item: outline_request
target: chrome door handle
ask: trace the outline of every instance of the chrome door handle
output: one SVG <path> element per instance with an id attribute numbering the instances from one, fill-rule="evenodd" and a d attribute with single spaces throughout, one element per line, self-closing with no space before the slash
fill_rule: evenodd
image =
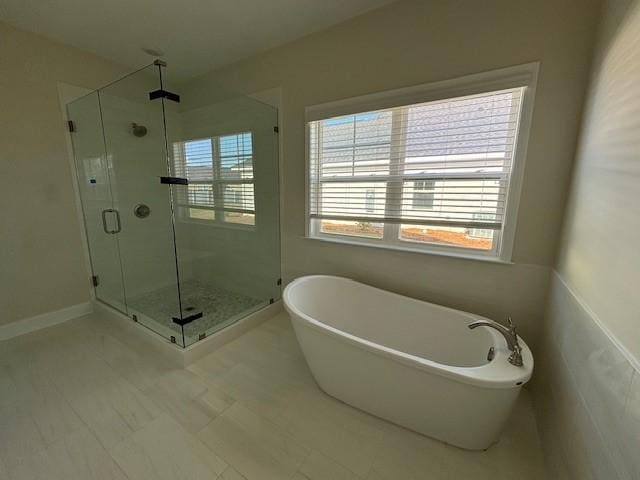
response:
<path id="1" fill-rule="evenodd" d="M 112 231 L 112 233 L 119 233 L 121 230 L 121 224 L 120 215 L 118 210 L 113 210 L 111 211 L 115 214 L 116 222 L 116 230 Z"/>
<path id="2" fill-rule="evenodd" d="M 111 211 L 111 209 L 104 209 L 106 210 L 102 210 L 101 214 L 103 226 L 103 229 L 105 233 L 109 234 L 114 233 L 108 229 L 107 224 L 107 219 L 106 217 L 107 213 Z"/>
<path id="3" fill-rule="evenodd" d="M 101 213 L 102 220 L 103 226 L 103 230 L 108 234 L 113 234 L 121 232 L 121 225 L 119 213 L 116 209 L 104 209 Z M 106 217 L 109 212 L 115 214 L 117 228 L 114 230 L 110 230 L 107 225 L 107 217 Z"/>

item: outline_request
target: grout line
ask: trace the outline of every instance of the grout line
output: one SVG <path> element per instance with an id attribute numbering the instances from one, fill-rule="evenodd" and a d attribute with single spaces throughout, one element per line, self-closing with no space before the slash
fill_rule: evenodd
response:
<path id="1" fill-rule="evenodd" d="M 239 475 L 242 479 L 247 480 L 245 476 L 240 473 L 236 468 L 231 465 L 228 464 L 227 468 L 218 476 L 217 480 L 222 480 L 224 476 L 224 475 L 227 471 L 232 470 Z"/>

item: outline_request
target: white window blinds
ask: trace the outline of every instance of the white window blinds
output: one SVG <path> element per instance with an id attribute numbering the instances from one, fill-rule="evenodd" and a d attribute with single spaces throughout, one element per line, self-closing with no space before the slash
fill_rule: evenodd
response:
<path id="1" fill-rule="evenodd" d="M 504 224 L 506 203 L 524 91 L 521 87 L 336 117 L 309 122 L 308 154 L 309 158 L 309 215 L 311 219 L 456 227 L 480 230 L 500 230 Z"/>
<path id="2" fill-rule="evenodd" d="M 196 219 L 230 223 L 240 223 L 252 225 L 255 223 L 255 210 L 252 133 L 247 132 L 236 134 L 174 143 L 174 170 L 176 175 L 186 177 L 189 181 L 187 189 L 178 191 L 179 203 L 184 208 L 187 216 Z"/>

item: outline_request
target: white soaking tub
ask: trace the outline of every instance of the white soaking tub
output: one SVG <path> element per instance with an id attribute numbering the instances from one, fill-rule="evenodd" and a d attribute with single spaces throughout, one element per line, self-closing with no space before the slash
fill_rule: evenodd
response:
<path id="1" fill-rule="evenodd" d="M 296 335 L 315 379 L 325 392 L 355 407 L 420 433 L 466 449 L 476 450 L 485 449 L 497 440 L 524 383 L 528 381 L 533 369 L 533 357 L 527 345 L 520 339 L 524 366 L 518 367 L 507 362 L 509 351 L 504 337 L 492 328 L 482 327 L 470 330 L 467 325 L 485 318 L 381 290 L 346 278 L 316 275 L 299 278 L 286 287 L 283 297 L 285 307 L 291 317 Z M 489 362 L 488 352 L 493 346 L 494 358 Z"/>

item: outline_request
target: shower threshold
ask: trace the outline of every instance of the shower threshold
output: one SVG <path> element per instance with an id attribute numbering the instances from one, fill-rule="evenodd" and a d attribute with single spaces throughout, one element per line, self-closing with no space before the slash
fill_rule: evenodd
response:
<path id="1" fill-rule="evenodd" d="M 177 343 L 173 343 L 168 339 L 176 332 L 171 328 L 165 327 L 164 331 L 159 331 L 157 321 L 151 329 L 145 321 L 154 321 L 141 312 L 137 322 L 132 321 L 131 317 L 119 310 L 98 299 L 93 301 L 94 311 L 102 313 L 101 317 L 108 321 L 113 328 L 114 333 L 121 338 L 121 340 L 134 345 L 139 341 L 152 348 L 169 360 L 180 366 L 186 366 L 226 344 L 282 311 L 282 303 L 279 299 L 273 303 L 264 302 L 217 325 L 218 328 L 203 339 L 188 339 L 185 347 Z"/>

